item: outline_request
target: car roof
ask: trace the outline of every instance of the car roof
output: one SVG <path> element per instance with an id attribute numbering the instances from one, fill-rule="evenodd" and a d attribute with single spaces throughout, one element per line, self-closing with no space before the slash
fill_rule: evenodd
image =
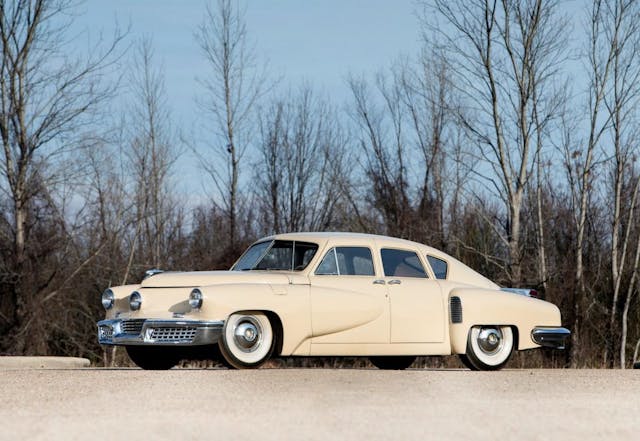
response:
<path id="1" fill-rule="evenodd" d="M 370 243 L 375 242 L 379 245 L 384 246 L 408 246 L 414 248 L 418 247 L 424 249 L 428 252 L 438 255 L 442 254 L 441 251 L 429 246 L 416 242 L 398 238 L 380 235 L 362 233 L 342 232 L 296 232 L 294 233 L 286 233 L 278 234 L 263 238 L 259 241 L 276 239 L 281 240 L 293 240 L 317 242 L 325 242 L 331 240 L 350 241 L 355 244 Z"/>
<path id="2" fill-rule="evenodd" d="M 355 245 L 384 247 L 395 248 L 408 248 L 416 250 L 422 254 L 432 255 L 447 262 L 449 275 L 447 279 L 497 290 L 498 285 L 453 257 L 438 249 L 416 242 L 387 236 L 361 233 L 341 232 L 296 232 L 279 234 L 262 238 L 256 242 L 271 240 L 291 240 L 318 243 L 322 248 L 328 243 L 332 246 L 344 246 Z"/>

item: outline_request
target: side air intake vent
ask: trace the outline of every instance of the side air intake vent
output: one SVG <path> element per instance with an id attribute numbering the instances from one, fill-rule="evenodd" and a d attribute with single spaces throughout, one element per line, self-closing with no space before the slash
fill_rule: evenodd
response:
<path id="1" fill-rule="evenodd" d="M 463 320 L 461 299 L 456 296 L 450 297 L 450 317 L 452 323 L 462 323 Z"/>

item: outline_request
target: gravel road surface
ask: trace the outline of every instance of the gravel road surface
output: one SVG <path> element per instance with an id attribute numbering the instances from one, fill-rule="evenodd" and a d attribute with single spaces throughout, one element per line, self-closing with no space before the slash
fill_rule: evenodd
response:
<path id="1" fill-rule="evenodd" d="M 472 440 L 640 440 L 640 371 L 570 370 L 506 370 L 499 372 L 474 372 L 459 370 L 427 370 L 383 371 L 371 369 L 263 369 L 256 371 L 233 371 L 213 369 L 155 372 L 127 369 L 0 370 L 0 439 L 57 440 L 144 440 L 148 439 L 311 440 L 467 439 Z"/>

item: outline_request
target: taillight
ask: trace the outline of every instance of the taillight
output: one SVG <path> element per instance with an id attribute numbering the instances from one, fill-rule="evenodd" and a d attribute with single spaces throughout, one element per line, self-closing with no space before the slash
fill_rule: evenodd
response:
<path id="1" fill-rule="evenodd" d="M 539 292 L 538 291 L 534 289 L 524 288 L 508 288 L 504 287 L 500 289 L 503 291 L 510 292 L 516 294 L 544 300 L 544 296 L 543 293 Z"/>

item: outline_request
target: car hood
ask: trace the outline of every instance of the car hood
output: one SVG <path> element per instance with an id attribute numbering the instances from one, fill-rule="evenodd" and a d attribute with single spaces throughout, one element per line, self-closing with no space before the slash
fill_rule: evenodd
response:
<path id="1" fill-rule="evenodd" d="M 300 279 L 300 275 L 293 275 L 280 272 L 254 271 L 198 271 L 196 272 L 165 272 L 156 274 L 144 280 L 141 285 L 141 288 L 182 287 L 195 287 L 219 284 L 241 283 L 244 284 L 287 284 L 294 283 L 294 279 Z"/>

